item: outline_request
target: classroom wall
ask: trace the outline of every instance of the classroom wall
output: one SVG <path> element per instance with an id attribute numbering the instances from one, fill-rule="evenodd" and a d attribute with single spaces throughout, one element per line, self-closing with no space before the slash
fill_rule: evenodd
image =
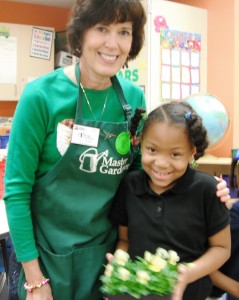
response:
<path id="1" fill-rule="evenodd" d="M 69 15 L 70 11 L 69 9 L 39 5 L 35 5 L 24 3 L 19 3 L 4 1 L 1 0 L 0 19 L 0 23 L 10 23 L 30 25 L 38 26 L 53 27 L 57 31 L 65 30 Z M 0 101 L 0 116 L 13 116 L 17 103 L 16 101 Z"/>
<path id="2" fill-rule="evenodd" d="M 200 7 L 208 10 L 208 83 L 207 81 L 208 92 L 215 95 L 223 102 L 227 109 L 231 120 L 230 127 L 226 136 L 210 153 L 216 156 L 225 157 L 230 157 L 231 153 L 231 148 L 235 147 L 239 148 L 239 134 L 237 118 L 239 113 L 239 93 L 238 76 L 238 58 L 239 52 L 238 39 L 237 35 L 239 30 L 236 26 L 236 21 L 238 24 L 238 7 L 237 0 L 174 0 L 173 2 Z M 69 16 L 69 9 L 20 3 L 1 1 L 0 18 L 0 22 L 14 23 L 52 27 L 57 31 L 64 30 Z M 0 116 L 9 116 L 13 115 L 17 102 L 9 101 L 0 101 Z"/>
<path id="3" fill-rule="evenodd" d="M 230 124 L 229 129 L 225 136 L 210 152 L 210 154 L 221 157 L 231 157 L 231 148 L 239 148 L 239 132 L 235 132 L 239 129 L 238 122 L 239 99 L 238 84 L 238 71 L 236 71 L 238 67 L 238 56 L 239 46 L 235 44 L 236 38 L 235 30 L 239 33 L 236 25 L 236 21 L 239 17 L 238 12 L 238 5 L 236 5 L 237 0 L 174 0 L 173 2 L 194 6 L 206 9 L 208 10 L 208 80 L 207 85 L 208 93 L 214 94 L 224 104 L 228 111 L 230 119 Z"/>

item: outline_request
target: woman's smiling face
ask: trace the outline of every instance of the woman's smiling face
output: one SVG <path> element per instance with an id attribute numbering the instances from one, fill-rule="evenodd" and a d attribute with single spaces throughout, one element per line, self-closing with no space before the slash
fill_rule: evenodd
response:
<path id="1" fill-rule="evenodd" d="M 82 54 L 80 60 L 81 68 L 81 72 L 87 72 L 87 76 L 91 78 L 96 78 L 111 77 L 120 71 L 126 60 L 130 51 L 132 43 L 132 22 L 126 22 L 122 23 L 115 23 L 107 25 L 102 24 L 98 24 L 86 30 L 84 34 L 82 45 Z"/>
<path id="2" fill-rule="evenodd" d="M 175 181 L 181 177 L 185 172 L 189 163 L 193 158 L 195 151 L 192 147 L 185 132 L 185 128 L 182 126 L 177 126 L 161 122 L 154 121 L 145 132 L 141 141 L 142 163 L 144 169 L 150 178 L 150 185 L 153 191 L 159 194 L 165 191 L 173 186 Z"/>

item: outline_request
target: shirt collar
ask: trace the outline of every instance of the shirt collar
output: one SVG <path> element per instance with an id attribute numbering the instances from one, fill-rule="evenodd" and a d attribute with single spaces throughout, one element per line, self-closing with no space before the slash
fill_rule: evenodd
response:
<path id="1" fill-rule="evenodd" d="M 183 176 L 179 179 L 177 181 L 173 187 L 170 190 L 166 191 L 166 193 L 170 192 L 175 194 L 179 194 L 184 193 L 184 192 L 191 183 L 193 181 L 195 170 L 188 166 Z M 153 194 L 151 193 L 155 194 L 151 189 L 149 185 L 149 178 L 147 174 L 142 170 L 140 172 L 139 180 L 138 178 L 135 188 L 135 191 L 136 195 Z"/>

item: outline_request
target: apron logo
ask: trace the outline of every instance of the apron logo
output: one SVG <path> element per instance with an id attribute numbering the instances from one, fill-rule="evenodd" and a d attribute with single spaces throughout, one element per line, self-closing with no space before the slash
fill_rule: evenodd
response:
<path id="1" fill-rule="evenodd" d="M 128 162 L 128 158 L 121 158 L 120 160 L 116 160 L 112 157 L 108 158 L 109 151 L 107 150 L 104 151 L 100 153 L 99 154 L 96 148 L 89 148 L 89 149 L 82 153 L 79 159 L 80 164 L 79 169 L 84 172 L 90 173 L 94 173 L 97 172 L 97 168 L 100 160 L 102 159 L 103 160 L 99 168 L 100 173 L 105 174 L 114 175 L 118 175 L 123 173 L 123 172 L 128 170 L 130 165 Z"/>
<path id="2" fill-rule="evenodd" d="M 89 148 L 87 151 L 83 152 L 79 159 L 80 163 L 80 170 L 85 171 L 83 172 L 93 173 L 97 171 L 97 166 L 100 159 L 104 156 L 108 157 L 108 150 L 105 151 L 99 154 L 98 153 L 97 149 L 93 148 Z"/>

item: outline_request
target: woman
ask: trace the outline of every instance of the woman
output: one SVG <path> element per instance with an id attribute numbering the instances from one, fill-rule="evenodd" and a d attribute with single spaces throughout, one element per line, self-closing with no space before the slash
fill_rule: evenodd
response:
<path id="1" fill-rule="evenodd" d="M 130 147 L 128 131 L 128 119 L 137 107 L 145 107 L 145 99 L 141 88 L 115 76 L 127 61 L 135 58 L 143 45 L 146 16 L 140 1 L 122 0 L 101 1 L 93 0 L 78 0 L 73 8 L 71 20 L 68 27 L 68 38 L 72 53 L 80 56 L 80 65 L 59 69 L 28 84 L 21 97 L 14 118 L 9 147 L 6 175 L 6 191 L 5 198 L 11 234 L 18 261 L 22 262 L 23 270 L 19 280 L 20 299 L 25 299 L 27 291 L 27 299 L 87 300 L 102 299 L 99 291 L 98 278 L 105 260 L 105 253 L 112 251 L 115 245 L 116 233 L 107 218 L 111 201 L 120 181 L 130 168 L 140 168 L 140 155 Z M 26 280 L 25 289 L 22 288 Z"/>
<path id="2" fill-rule="evenodd" d="M 72 53 L 80 57 L 80 64 L 59 69 L 28 84 L 23 93 L 17 107 L 11 132 L 5 180 L 6 186 L 5 200 L 11 235 L 18 260 L 23 267 L 19 281 L 20 299 L 35 300 L 62 300 L 92 300 L 101 299 L 98 279 L 105 261 L 105 253 L 112 251 L 115 245 L 116 233 L 107 218 L 111 201 L 123 176 L 131 169 L 140 167 L 140 156 L 136 148 L 131 147 L 128 131 L 128 120 L 137 107 L 145 107 L 145 100 L 142 90 L 128 81 L 115 76 L 126 62 L 135 58 L 142 47 L 144 40 L 144 27 L 146 20 L 145 12 L 139 0 L 77 0 L 72 11 L 72 17 L 68 27 L 68 39 Z M 227 198 L 228 192 L 225 188 L 225 184 L 221 182 L 222 194 Z M 23 287 L 25 281 L 25 291 Z"/>

